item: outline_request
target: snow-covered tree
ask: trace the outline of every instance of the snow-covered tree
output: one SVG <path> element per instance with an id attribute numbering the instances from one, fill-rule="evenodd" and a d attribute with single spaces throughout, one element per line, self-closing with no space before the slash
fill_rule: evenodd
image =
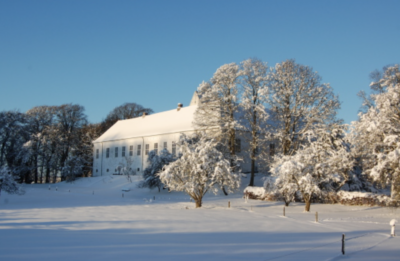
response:
<path id="1" fill-rule="evenodd" d="M 273 123 L 272 127 L 274 134 L 274 138 L 280 140 L 280 145 L 276 147 L 281 150 L 283 154 L 288 155 L 293 154 L 300 146 L 305 139 L 304 133 L 312 129 L 318 124 L 328 124 L 336 121 L 336 112 L 341 107 L 337 97 L 333 94 L 331 86 L 326 83 L 321 83 L 321 76 L 310 67 L 304 65 L 298 64 L 293 60 L 288 60 L 277 64 L 270 75 L 271 84 L 269 90 L 269 94 L 267 103 L 270 114 L 270 118 Z"/>
<path id="2" fill-rule="evenodd" d="M 371 96 L 372 101 L 367 112 L 359 114 L 359 120 L 353 123 L 354 128 L 353 131 L 354 141 L 358 154 L 362 159 L 362 165 L 363 169 L 373 180 L 378 181 L 383 185 L 391 185 L 392 199 L 400 198 L 400 168 L 399 164 L 400 158 L 400 77 L 399 64 L 386 69 L 381 79 L 376 82 L 372 82 L 370 86 L 375 86 L 379 85 L 382 91 Z"/>
<path id="3" fill-rule="evenodd" d="M 344 139 L 344 133 L 345 129 L 339 125 L 329 131 L 324 128 L 320 128 L 306 133 L 307 138 L 307 142 L 300 147 L 294 155 L 284 155 L 282 154 L 275 156 L 274 161 L 271 167 L 272 176 L 275 177 L 274 185 L 278 193 L 284 197 L 285 202 L 290 201 L 293 197 L 295 192 L 300 192 L 306 205 L 304 210 L 309 212 L 312 197 L 317 197 L 321 195 L 321 190 L 330 191 L 337 191 L 349 181 L 352 179 L 352 172 L 354 165 L 354 160 L 351 156 L 350 148 Z"/>
<path id="4" fill-rule="evenodd" d="M 21 195 L 25 193 L 24 192 L 22 188 L 20 186 L 15 180 L 9 168 L 4 166 L 0 168 L 0 194 L 1 196 L 1 191 L 4 191 L 10 194 L 17 194 Z"/>
<path id="5" fill-rule="evenodd" d="M 170 190 L 183 191 L 189 195 L 196 202 L 196 208 L 201 207 L 203 197 L 209 190 L 217 194 L 218 188 L 224 187 L 230 192 L 239 188 L 240 182 L 240 176 L 233 172 L 229 162 L 220 151 L 215 148 L 215 142 L 204 135 L 196 140 L 188 138 L 183 135 L 178 145 L 180 157 L 175 161 L 166 166 L 164 170 L 159 175 L 161 180 Z"/>
<path id="6" fill-rule="evenodd" d="M 266 122 L 268 118 L 268 114 L 265 108 L 265 103 L 268 96 L 268 76 L 269 70 L 267 64 L 257 59 L 249 59 L 241 62 L 241 76 L 240 80 L 243 90 L 240 105 L 241 110 L 243 114 L 243 119 L 242 128 L 244 134 L 243 136 L 249 144 L 249 151 L 251 162 L 251 174 L 249 186 L 254 186 L 255 161 L 261 153 L 257 153 L 257 150 L 263 147 L 262 145 L 267 135 L 266 130 Z"/>
<path id="7" fill-rule="evenodd" d="M 163 169 L 166 166 L 175 160 L 175 157 L 166 149 L 162 149 L 158 155 L 154 150 L 150 151 L 147 160 L 147 162 L 151 164 L 144 170 L 143 175 L 143 181 L 139 185 L 140 188 L 146 187 L 152 189 L 157 187 L 159 192 L 164 185 L 160 178 L 159 174 Z"/>
<path id="8" fill-rule="evenodd" d="M 230 64 L 226 64 L 217 69 L 210 81 L 200 84 L 197 91 L 201 101 L 195 113 L 194 126 L 198 129 L 203 130 L 207 130 L 208 135 L 212 136 L 216 142 L 218 142 L 223 145 L 222 150 L 226 150 L 223 152 L 233 157 L 236 155 L 236 131 L 240 125 L 235 115 L 237 115 L 239 108 L 239 85 L 238 87 L 240 73 L 239 66 L 234 63 Z"/>

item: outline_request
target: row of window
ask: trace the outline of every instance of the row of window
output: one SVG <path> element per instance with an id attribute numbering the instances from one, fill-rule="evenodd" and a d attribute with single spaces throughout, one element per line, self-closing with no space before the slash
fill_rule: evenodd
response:
<path id="1" fill-rule="evenodd" d="M 125 157 L 126 155 L 126 147 L 122 145 L 121 150 L 121 157 Z M 173 155 L 176 155 L 176 143 L 172 141 L 172 151 L 171 151 Z M 136 155 L 139 156 L 141 155 L 141 151 L 142 149 L 141 145 L 137 145 Z M 145 144 L 145 155 L 148 155 L 150 150 L 150 144 Z M 114 157 L 119 157 L 119 147 L 115 147 L 114 150 Z M 130 146 L 129 147 L 129 156 L 133 156 L 134 147 L 132 145 Z M 153 149 L 157 154 L 158 152 L 158 147 L 159 149 L 158 143 L 154 143 Z M 110 148 L 106 148 L 106 158 L 110 158 Z M 168 149 L 168 143 L 164 141 L 163 145 L 163 149 Z M 100 158 L 99 157 L 99 149 L 96 149 L 96 159 Z"/>
<path id="2" fill-rule="evenodd" d="M 236 139 L 235 146 L 235 151 L 239 153 L 240 151 L 241 153 L 241 141 L 240 139 Z M 275 144 L 270 144 L 270 150 L 269 152 L 270 156 L 274 156 L 275 152 Z M 176 155 L 176 143 L 172 141 L 172 151 L 171 151 L 173 155 Z M 141 145 L 137 145 L 136 155 L 139 156 L 141 155 L 141 151 L 142 149 Z M 145 155 L 148 155 L 150 150 L 150 144 L 145 144 Z M 125 157 L 126 155 L 126 148 L 127 147 L 123 146 L 121 152 L 121 157 Z M 119 157 L 119 147 L 115 147 L 114 150 L 114 155 L 115 157 Z M 158 143 L 154 143 L 153 149 L 157 155 L 158 152 L 158 147 L 159 149 Z M 129 156 L 133 156 L 133 145 L 129 146 Z M 106 148 L 106 158 L 110 158 L 110 148 Z M 167 142 L 163 142 L 163 149 L 168 149 Z M 100 158 L 99 157 L 99 149 L 96 149 L 96 159 Z"/>

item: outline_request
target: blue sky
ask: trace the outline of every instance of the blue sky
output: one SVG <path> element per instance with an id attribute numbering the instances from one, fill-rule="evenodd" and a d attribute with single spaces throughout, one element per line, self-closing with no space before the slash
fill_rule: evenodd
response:
<path id="1" fill-rule="evenodd" d="M 184 0 L 142 1 L 60 0 L 56 1 L 26 0 L 0 0 L 0 111 L 17 109 L 23 113 L 34 106 L 70 103 L 83 105 L 91 123 L 100 122 L 114 108 L 126 102 L 136 102 L 157 112 L 174 109 L 178 102 L 188 105 L 193 93 L 203 80 L 209 80 L 218 67 L 226 63 L 239 62 L 251 57 L 257 57 L 272 66 L 284 60 L 294 58 L 299 63 L 313 67 L 322 77 L 323 82 L 330 83 L 342 102 L 339 117 L 349 123 L 356 119 L 361 102 L 356 94 L 361 90 L 369 90 L 369 73 L 388 64 L 400 63 L 400 1 L 381 0 L 377 1 L 360 0 L 346 1 L 238 1 L 228 0 L 200 1 Z"/>

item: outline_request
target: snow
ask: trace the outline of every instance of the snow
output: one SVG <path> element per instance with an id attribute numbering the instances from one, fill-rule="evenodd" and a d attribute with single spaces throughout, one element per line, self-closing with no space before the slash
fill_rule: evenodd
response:
<path id="1" fill-rule="evenodd" d="M 194 106 L 183 107 L 178 110 L 176 109 L 146 116 L 125 120 L 120 120 L 115 124 L 101 136 L 92 143 L 95 143 L 124 139 L 147 136 L 172 133 L 177 133 L 189 131 L 193 131 L 194 129 L 192 125 L 194 113 L 198 106 Z"/>
<path id="2" fill-rule="evenodd" d="M 56 260 L 60 261 L 81 260 L 227 260 L 362 260 L 398 260 L 400 253 L 400 236 L 390 237 L 390 220 L 399 218 L 400 211 L 395 209 L 375 207 L 312 204 L 310 213 L 303 213 L 304 203 L 292 203 L 286 210 L 286 218 L 282 217 L 283 203 L 251 200 L 246 204 L 243 198 L 243 188 L 236 193 L 227 195 L 207 193 L 204 199 L 202 208 L 196 209 L 194 202 L 190 202 L 189 196 L 181 192 L 170 192 L 135 188 L 141 177 L 132 175 L 132 184 L 123 176 L 104 176 L 91 178 L 81 178 L 72 183 L 51 184 L 51 191 L 48 184 L 36 184 L 24 185 L 25 195 L 21 196 L 2 193 L 0 199 L 0 260 Z M 346 256 L 341 256 L 341 239 L 343 232 L 346 236 Z M 315 222 L 314 211 L 319 213 L 319 223 Z M 122 196 L 121 188 L 132 188 Z M 263 185 L 258 175 L 256 185 Z M 242 183 L 245 187 L 249 180 L 244 179 Z"/>

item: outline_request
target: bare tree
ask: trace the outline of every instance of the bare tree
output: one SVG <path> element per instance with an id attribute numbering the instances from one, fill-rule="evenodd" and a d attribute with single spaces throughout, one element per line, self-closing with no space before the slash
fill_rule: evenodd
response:
<path id="1" fill-rule="evenodd" d="M 119 120 L 129 119 L 138 117 L 142 115 L 144 113 L 149 114 L 153 113 L 153 110 L 149 108 L 145 108 L 141 105 L 136 103 L 125 103 L 113 109 L 102 122 L 101 127 L 102 125 L 102 131 L 104 132 L 117 122 Z"/>
<path id="2" fill-rule="evenodd" d="M 55 114 L 58 133 L 58 144 L 57 149 L 60 156 L 59 161 L 59 165 L 60 171 L 64 166 L 66 161 L 71 154 L 72 149 L 75 149 L 80 142 L 79 138 L 78 131 L 83 125 L 87 123 L 86 116 L 84 113 L 84 107 L 79 105 L 66 104 L 57 107 Z M 63 179 L 66 177 L 62 177 L 62 181 Z"/>

